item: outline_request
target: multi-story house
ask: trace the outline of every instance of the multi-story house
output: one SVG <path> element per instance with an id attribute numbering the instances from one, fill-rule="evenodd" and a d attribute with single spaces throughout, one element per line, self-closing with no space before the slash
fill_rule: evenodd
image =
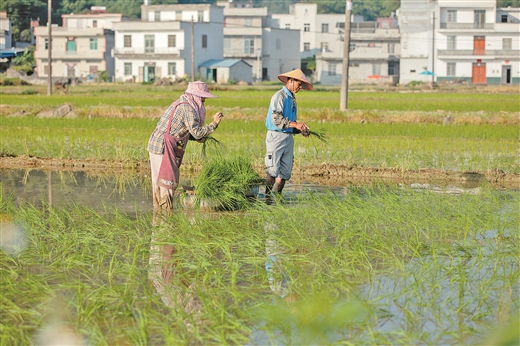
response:
<path id="1" fill-rule="evenodd" d="M 380 18 L 376 21 L 367 22 L 359 21 L 351 22 L 349 62 L 349 82 L 356 83 L 377 83 L 386 82 L 393 84 L 398 82 L 400 62 L 400 37 L 396 18 L 391 17 L 387 18 Z M 336 52 L 323 51 L 316 54 L 316 77 L 322 84 L 331 85 L 340 85 L 342 80 L 343 60 L 343 37 L 344 33 L 342 28 L 341 50 Z"/>
<path id="2" fill-rule="evenodd" d="M 520 8 L 497 9 L 495 0 L 468 1 L 464 0 L 401 0 L 399 15 L 402 51 L 401 58 L 401 82 L 406 83 L 414 80 L 423 81 L 465 81 L 475 84 L 520 84 L 520 43 L 518 38 L 520 33 Z"/>
<path id="3" fill-rule="evenodd" d="M 208 60 L 223 60 L 223 43 L 224 39 L 223 30 L 224 23 L 223 8 L 218 6 L 206 4 L 166 5 L 150 5 L 150 0 L 145 0 L 141 8 L 141 21 L 126 21 L 114 23 L 115 37 L 115 75 L 117 81 L 125 81 L 148 82 L 161 78 L 181 79 L 185 77 L 198 77 L 199 66 Z"/>
<path id="4" fill-rule="evenodd" d="M 300 56 L 299 42 L 300 34 L 299 30 L 287 30 L 276 27 L 270 27 L 270 18 L 266 7 L 254 8 L 251 3 L 229 2 L 217 2 L 217 5 L 224 7 L 224 58 L 241 59 L 252 66 L 253 76 L 254 81 L 267 80 L 276 80 L 277 75 L 291 69 L 299 68 L 301 63 Z"/>
<path id="5" fill-rule="evenodd" d="M 272 18 L 278 27 L 288 29 L 298 29 L 300 33 L 300 50 L 302 59 L 315 56 L 316 62 L 316 70 L 312 79 L 322 84 L 329 85 L 341 84 L 343 60 L 343 45 L 345 22 L 345 14 L 317 14 L 317 3 L 297 3 L 290 6 L 290 14 L 273 14 Z M 382 80 L 395 80 L 399 74 L 399 35 L 396 18 L 383 18 L 373 22 L 365 22 L 361 16 L 352 16 L 350 44 L 351 49 L 349 75 L 353 82 L 378 82 Z"/>
<path id="6" fill-rule="evenodd" d="M 0 12 L 0 50 L 6 50 L 11 49 L 12 45 L 12 37 L 11 22 L 9 18 L 7 16 L 7 12 Z"/>
<path id="7" fill-rule="evenodd" d="M 52 77 L 79 78 L 92 79 L 96 77 L 100 71 L 107 71 L 110 78 L 114 76 L 114 59 L 111 54 L 114 43 L 114 33 L 111 29 L 114 22 L 121 21 L 122 15 L 107 13 L 98 9 L 97 13 L 62 15 L 63 27 L 53 26 L 51 32 L 52 37 L 51 41 Z M 48 26 L 39 26 L 34 28 L 34 34 L 36 41 L 35 57 L 37 65 L 37 77 L 48 77 L 49 69 L 48 53 L 49 45 Z"/>
<path id="8" fill-rule="evenodd" d="M 317 52 L 337 52 L 341 51 L 343 46 L 341 40 L 341 29 L 344 28 L 345 18 L 345 14 L 317 14 L 317 3 L 297 3 L 290 6 L 290 14 L 272 14 L 273 22 L 276 22 L 276 26 L 283 29 L 295 29 L 300 31 L 300 46 L 301 58 L 313 57 Z"/>

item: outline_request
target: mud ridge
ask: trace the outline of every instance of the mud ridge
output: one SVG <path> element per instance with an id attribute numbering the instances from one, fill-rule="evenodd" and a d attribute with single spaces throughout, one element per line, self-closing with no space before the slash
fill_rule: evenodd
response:
<path id="1" fill-rule="evenodd" d="M 445 184 L 461 184 L 469 186 L 487 183 L 494 187 L 501 188 L 520 188 L 520 174 L 512 173 L 506 173 L 498 169 L 484 172 L 472 171 L 454 171 L 426 168 L 414 170 L 406 170 L 398 168 L 368 167 L 326 164 L 316 165 L 294 166 L 292 180 L 299 183 L 306 182 L 323 185 L 338 186 L 355 184 L 384 183 L 428 183 L 437 182 Z M 116 174 L 129 173 L 150 174 L 149 162 L 145 161 L 123 162 L 110 160 L 87 160 L 43 158 L 24 156 L 5 156 L 0 158 L 0 169 L 37 169 L 47 171 L 83 171 L 93 173 Z M 183 166 L 184 171 L 193 174 L 198 172 L 202 166 L 188 164 Z M 255 167 L 259 174 L 263 175 L 263 169 L 260 165 Z"/>

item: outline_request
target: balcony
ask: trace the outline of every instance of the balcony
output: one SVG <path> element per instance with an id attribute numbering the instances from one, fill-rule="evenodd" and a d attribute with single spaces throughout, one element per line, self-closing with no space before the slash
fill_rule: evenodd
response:
<path id="1" fill-rule="evenodd" d="M 69 59 L 76 60 L 80 59 L 82 60 L 86 59 L 91 60 L 104 60 L 104 52 L 99 50 L 75 51 L 60 51 L 52 50 L 52 60 L 65 60 Z M 48 50 L 36 50 L 35 53 L 35 59 L 48 59 Z"/>
<path id="2" fill-rule="evenodd" d="M 180 49 L 172 47 L 168 48 L 149 48 L 151 47 L 146 48 L 142 47 L 138 48 L 129 48 L 116 47 L 114 50 L 114 57 L 128 57 L 126 58 L 134 57 L 145 57 L 147 58 L 164 56 L 165 57 L 180 57 Z"/>
<path id="3" fill-rule="evenodd" d="M 510 58 L 514 58 L 520 56 L 520 50 L 515 50 L 509 49 L 511 50 L 486 50 L 482 52 L 484 54 L 476 54 L 475 50 L 437 50 L 438 57 L 471 57 L 471 58 L 475 57 L 479 57 L 486 56 L 490 57 L 494 56 L 506 58 L 506 57 Z"/>
<path id="4" fill-rule="evenodd" d="M 494 28 L 494 23 L 458 23 L 446 22 L 442 23 L 441 21 L 440 25 L 440 29 L 449 30 L 493 30 Z"/>

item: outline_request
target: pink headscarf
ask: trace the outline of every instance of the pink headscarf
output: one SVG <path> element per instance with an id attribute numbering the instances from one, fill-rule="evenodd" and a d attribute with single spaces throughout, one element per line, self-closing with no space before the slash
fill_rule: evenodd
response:
<path id="1" fill-rule="evenodd" d="M 194 94 L 184 93 L 184 96 L 187 100 L 190 106 L 194 109 L 198 116 L 199 120 L 199 125 L 203 127 L 205 119 L 206 114 L 206 110 L 204 104 L 201 99 L 201 97 L 193 95 Z"/>

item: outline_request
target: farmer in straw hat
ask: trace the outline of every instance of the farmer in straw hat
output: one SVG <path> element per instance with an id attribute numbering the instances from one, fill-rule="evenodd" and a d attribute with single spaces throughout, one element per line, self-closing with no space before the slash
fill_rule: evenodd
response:
<path id="1" fill-rule="evenodd" d="M 281 193 L 287 180 L 291 177 L 293 165 L 294 151 L 294 142 L 293 135 L 300 133 L 305 137 L 309 137 L 310 129 L 305 123 L 297 121 L 297 106 L 295 96 L 301 89 L 308 90 L 312 90 L 313 86 L 304 74 L 299 68 L 295 70 L 278 75 L 278 79 L 286 85 L 272 96 L 266 119 L 266 126 L 268 130 L 266 137 L 266 150 L 265 163 L 267 176 L 266 195 L 268 195 L 273 191 L 277 193 Z"/>
<path id="2" fill-rule="evenodd" d="M 195 140 L 201 143 L 205 143 L 205 138 L 216 130 L 223 116 L 222 112 L 217 112 L 213 117 L 213 121 L 209 124 L 204 126 L 206 111 L 204 105 L 205 99 L 218 97 L 208 91 L 208 86 L 202 81 L 190 82 L 184 93 L 166 109 L 162 115 L 149 139 L 147 148 L 150 158 L 152 183 L 153 201 L 154 208 L 172 209 L 174 193 L 179 182 L 179 170 L 188 140 Z"/>

